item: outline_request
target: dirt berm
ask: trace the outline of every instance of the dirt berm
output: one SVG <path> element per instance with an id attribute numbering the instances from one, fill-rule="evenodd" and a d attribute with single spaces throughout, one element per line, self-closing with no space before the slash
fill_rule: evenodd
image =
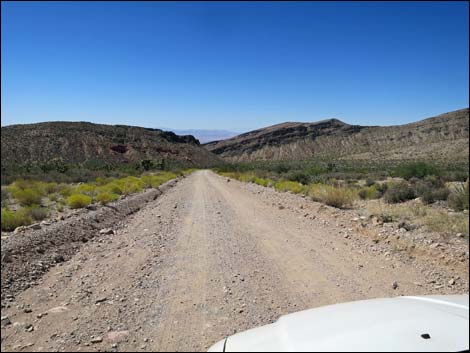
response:
<path id="1" fill-rule="evenodd" d="M 2 240 L 1 249 L 1 297 L 2 303 L 7 298 L 12 298 L 16 293 L 32 286 L 38 278 L 56 263 L 67 261 L 71 256 L 77 252 L 82 244 L 99 235 L 101 229 L 114 227 L 128 216 L 140 210 L 146 203 L 155 199 L 177 183 L 180 178 L 166 182 L 156 189 L 151 189 L 139 194 L 130 196 L 112 203 L 106 206 L 92 207 L 88 209 L 83 209 L 63 221 L 53 223 L 38 229 L 28 229 L 22 234 L 14 235 Z"/>

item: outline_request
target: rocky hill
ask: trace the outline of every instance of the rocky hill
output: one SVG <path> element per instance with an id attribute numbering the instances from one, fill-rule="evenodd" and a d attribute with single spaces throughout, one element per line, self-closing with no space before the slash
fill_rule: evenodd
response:
<path id="1" fill-rule="evenodd" d="M 192 136 L 179 136 L 173 133 L 155 129 L 118 125 L 104 125 L 85 122 L 47 122 L 43 123 L 5 126 L 1 128 L 1 156 L 2 170 L 13 165 L 24 165 L 38 163 L 46 163 L 56 160 L 66 163 L 80 163 L 91 161 L 110 163 L 128 163 L 139 162 L 144 159 L 159 160 L 165 159 L 183 163 L 190 166 L 211 165 L 219 159 L 200 145 L 199 141 Z"/>
<path id="2" fill-rule="evenodd" d="M 383 127 L 379 126 L 368 126 L 350 125 L 335 119 L 325 120 L 313 123 L 300 123 L 290 122 L 276 125 L 242 134 L 226 140 L 213 142 L 203 145 L 210 151 L 229 161 L 280 160 L 300 160 L 315 157 L 330 157 L 348 159 L 375 159 L 398 160 L 431 159 L 461 161 L 468 160 L 469 154 L 469 109 L 465 108 L 409 124 Z"/>

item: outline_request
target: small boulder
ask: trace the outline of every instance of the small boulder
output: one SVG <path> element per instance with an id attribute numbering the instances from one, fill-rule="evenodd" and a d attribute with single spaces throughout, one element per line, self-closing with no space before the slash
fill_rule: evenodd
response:
<path id="1" fill-rule="evenodd" d="M 6 326 L 11 324 L 11 322 L 8 316 L 2 316 L 1 319 L 1 326 L 2 328 Z"/>
<path id="2" fill-rule="evenodd" d="M 114 230 L 110 228 L 103 228 L 105 229 L 101 229 L 99 233 L 102 234 L 114 234 Z"/>
<path id="3" fill-rule="evenodd" d="M 94 344 L 99 343 L 103 341 L 102 337 L 99 336 L 97 337 L 92 338 L 90 342 Z"/>
<path id="4" fill-rule="evenodd" d="M 107 342 L 118 343 L 125 341 L 128 337 L 129 335 L 129 331 L 127 330 L 123 330 L 125 331 L 112 331 L 107 333 L 109 334 L 106 335 L 105 339 Z"/>
<path id="5" fill-rule="evenodd" d="M 13 233 L 16 234 L 21 233 L 27 230 L 27 227 L 23 226 L 20 226 L 16 228 L 15 229 Z"/>

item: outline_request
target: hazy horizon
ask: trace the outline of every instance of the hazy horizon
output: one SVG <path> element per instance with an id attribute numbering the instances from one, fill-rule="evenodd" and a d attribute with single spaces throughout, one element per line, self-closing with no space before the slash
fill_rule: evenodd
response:
<path id="1" fill-rule="evenodd" d="M 171 130 L 225 130 L 239 133 L 289 121 L 309 122 L 335 118 L 350 124 L 387 126 L 405 124 L 469 106 L 468 99 L 468 2 L 342 3 L 328 2 L 296 3 L 272 2 L 260 3 L 186 2 L 182 3 L 122 2 L 92 3 L 2 2 L 2 94 L 1 126 L 50 121 L 87 121 L 95 123 L 132 125 L 153 128 L 164 126 Z"/>

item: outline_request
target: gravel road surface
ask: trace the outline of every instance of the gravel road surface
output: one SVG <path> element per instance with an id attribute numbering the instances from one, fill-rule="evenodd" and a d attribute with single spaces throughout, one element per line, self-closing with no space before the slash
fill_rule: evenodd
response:
<path id="1" fill-rule="evenodd" d="M 225 336 L 260 325 L 273 322 L 281 315 L 327 304 L 386 296 L 409 295 L 436 293 L 434 284 L 428 284 L 422 268 L 405 262 L 391 254 L 385 257 L 370 250 L 353 230 L 349 230 L 350 237 L 345 237 L 345 228 L 338 221 L 326 222 L 315 214 L 316 203 L 294 196 L 311 211 L 293 212 L 288 199 L 285 205 L 270 201 L 240 182 L 230 181 L 209 171 L 198 171 L 181 181 L 161 196 L 127 218 L 124 226 L 114 228 L 114 234 L 103 234 L 86 243 L 70 260 L 51 268 L 36 285 L 18 294 L 8 308 L 2 309 L 2 351 L 202 351 Z M 462 287 L 445 286 L 438 293 L 462 292 Z"/>

